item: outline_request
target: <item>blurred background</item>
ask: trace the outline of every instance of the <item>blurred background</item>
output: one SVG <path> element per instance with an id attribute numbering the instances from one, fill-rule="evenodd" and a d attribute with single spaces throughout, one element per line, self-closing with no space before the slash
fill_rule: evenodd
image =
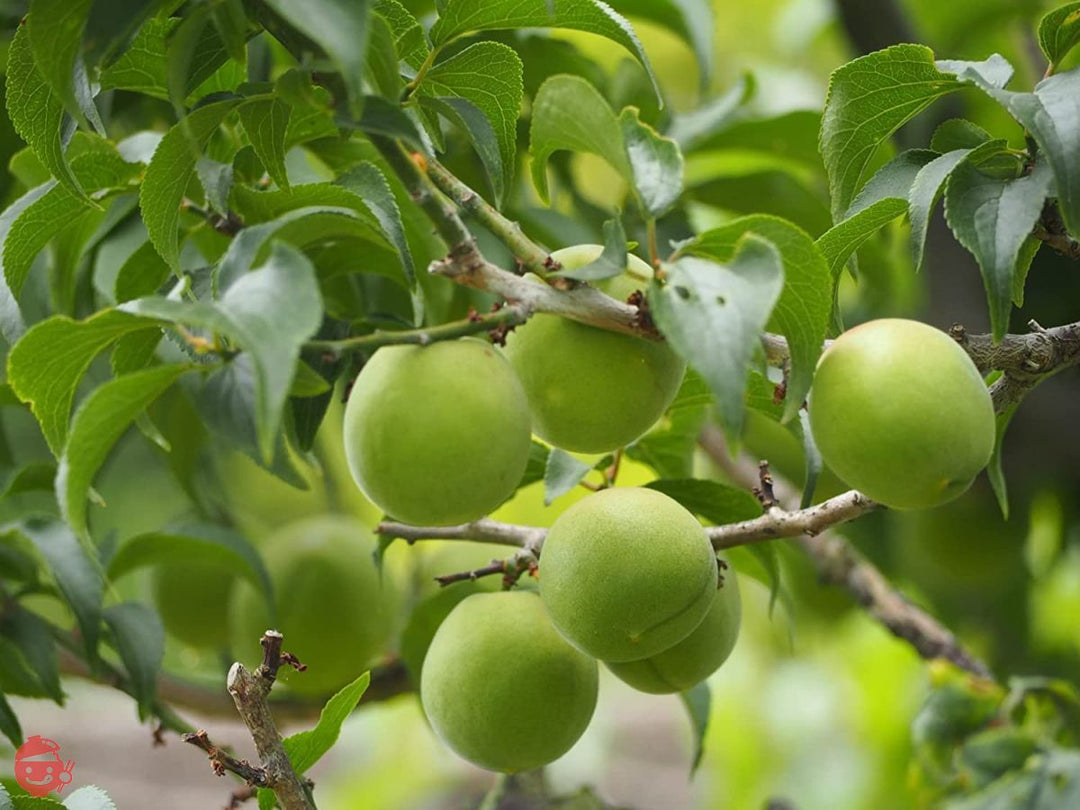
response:
<path id="1" fill-rule="evenodd" d="M 855 608 L 845 593 L 819 587 L 809 563 L 792 549 L 780 553 L 786 598 L 771 611 L 768 589 L 751 576 L 741 575 L 744 627 L 733 656 L 711 680 L 713 700 L 702 765 L 691 779 L 693 737 L 679 698 L 645 696 L 605 675 L 596 720 L 572 752 L 548 770 L 560 793 L 591 785 L 607 804 L 645 810 L 772 807 L 805 810 L 890 810 L 917 806 L 920 797 L 912 773 L 911 724 L 929 689 L 927 668 L 912 651 Z M 744 213 L 771 212 L 793 219 L 815 237 L 829 226 L 828 201 L 815 138 L 830 71 L 858 54 L 903 41 L 926 43 L 942 58 L 980 59 L 999 51 L 1017 67 L 1013 88 L 1028 89 L 1046 68 L 1032 35 L 1034 22 L 1055 4 L 1038 0 L 754 0 L 737 4 L 715 1 L 714 66 L 703 82 L 695 54 L 682 39 L 638 16 L 632 17 L 668 96 L 668 110 L 658 111 L 639 68 L 610 43 L 584 34 L 529 32 L 502 36 L 525 56 L 527 95 L 551 72 L 581 72 L 600 85 L 616 108 L 632 102 L 657 126 L 752 77 L 757 89 L 728 127 L 688 152 L 688 205 L 661 223 L 663 237 L 676 239 Z M 984 477 L 952 505 L 924 513 L 874 513 L 841 530 L 909 595 L 953 630 L 1002 677 L 1038 673 L 1080 682 L 1080 370 L 1071 369 L 1036 389 L 1015 417 L 1004 448 L 1012 511 L 1006 522 Z M 12 699 L 27 732 L 53 737 L 76 762 L 76 784 L 101 783 L 121 808 L 223 807 L 235 785 L 213 776 L 201 753 L 174 740 L 156 748 L 130 700 L 112 691 L 70 679 L 65 710 L 44 701 Z M 414 694 L 363 707 L 344 727 L 341 744 L 313 771 L 321 807 L 346 810 L 474 807 L 492 780 L 443 749 L 428 730 Z M 938 211 L 922 275 L 915 276 L 907 247 L 908 226 L 900 221 L 869 242 L 860 255 L 860 284 L 845 280 L 841 300 L 847 324 L 885 315 L 913 316 L 945 329 L 956 321 L 978 333 L 989 329 L 979 269 L 948 232 Z M 310 490 L 290 488 L 241 456 L 203 449 L 189 460 L 207 496 L 256 544 L 276 528 L 307 515 L 343 511 L 374 527 L 380 515 L 356 492 L 341 458 L 340 414 L 331 413 L 309 457 L 296 460 Z M 92 511 L 94 537 L 119 543 L 191 513 L 193 494 L 178 484 L 169 457 L 134 431 L 112 456 L 97 487 L 108 506 Z M 553 209 L 540 209 L 524 171 L 509 212 L 550 247 L 599 240 L 601 222 L 626 191 L 598 158 L 560 155 Z M 1044 249 L 1030 271 L 1025 306 L 1014 311 L 1013 332 L 1033 318 L 1048 327 L 1080 318 L 1080 268 Z M 500 552 L 474 545 L 390 547 L 386 575 L 414 606 L 434 592 L 431 576 L 485 564 Z M 976 93 L 964 93 L 932 108 L 897 134 L 898 147 L 924 146 L 937 123 L 962 115 L 1022 146 L 1022 131 Z M 800 485 L 804 466 L 799 442 L 762 416 L 748 424 L 744 449 Z M 19 466 L 50 457 L 31 416 L 8 406 L 2 413 L 9 462 Z M 224 683 L 221 657 L 170 640 L 167 667 L 211 689 Z M 533 484 L 494 516 L 509 521 L 546 526 L 580 495 L 572 493 L 545 508 L 541 484 Z M 225 713 L 194 710 L 181 711 L 219 740 L 249 751 L 244 730 Z M 485 186 L 469 151 L 450 138 L 446 163 L 478 189 Z M 428 301 L 449 316 L 471 303 L 459 289 L 429 281 Z M 126 99 L 117 93 L 112 114 L 122 128 L 167 127 L 172 112 L 163 102 L 155 120 L 124 120 Z M 183 398 L 170 395 L 155 406 L 155 423 L 185 425 Z M 99 249 L 90 275 L 108 274 L 126 254 L 115 240 Z M 0 197 L 9 202 L 33 183 L 16 168 L 0 177 Z M 5 119 L 0 122 L 0 158 L 4 164 L 23 147 Z M 299 176 L 320 177 L 318 159 L 292 154 L 290 168 Z M 620 484 L 645 483 L 656 475 L 637 461 L 621 472 Z M 25 10 L 16 0 L 3 0 L 0 11 L 12 24 Z M 827 472 L 817 489 L 819 500 L 842 489 Z M 133 577 L 123 587 L 147 596 L 150 579 Z M 481 231 L 482 244 L 491 257 L 509 259 Z M 696 458 L 695 473 L 721 475 L 703 458 Z M 432 3 L 406 2 L 416 13 L 430 14 Z M 527 121 L 521 121 L 521 156 L 527 155 Z M 631 13 L 639 3 L 610 3 Z"/>

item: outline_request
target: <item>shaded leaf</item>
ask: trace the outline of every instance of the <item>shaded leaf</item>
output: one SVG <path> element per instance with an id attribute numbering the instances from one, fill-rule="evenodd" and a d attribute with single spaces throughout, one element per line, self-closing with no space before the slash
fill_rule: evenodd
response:
<path id="1" fill-rule="evenodd" d="M 592 464 L 580 460 L 569 453 L 558 448 L 553 448 L 548 455 L 544 476 L 544 505 L 549 505 L 557 499 L 573 490 L 593 468 Z"/>
<path id="2" fill-rule="evenodd" d="M 140 602 L 124 602 L 106 607 L 101 616 L 111 633 L 113 643 L 128 674 L 128 680 L 139 709 L 140 720 L 146 720 L 152 716 L 157 689 L 157 676 L 165 651 L 165 640 L 164 631 L 158 614 L 150 607 Z"/>
<path id="3" fill-rule="evenodd" d="M 37 614 L 14 605 L 8 610 L 0 623 L 0 631 L 16 645 L 30 669 L 36 677 L 44 694 L 59 704 L 63 704 L 64 694 L 61 686 L 56 647 L 48 626 Z"/>
<path id="4" fill-rule="evenodd" d="M 682 702 L 688 713 L 692 728 L 694 753 L 691 763 L 690 773 L 694 774 L 701 763 L 704 753 L 704 742 L 708 727 L 712 701 L 711 690 L 707 682 L 703 681 L 680 695 Z"/>
<path id="5" fill-rule="evenodd" d="M 416 272 L 401 213 L 389 183 L 379 168 L 374 163 L 364 162 L 337 177 L 337 183 L 356 194 L 379 223 L 383 233 L 398 252 L 409 287 L 416 287 Z"/>
<path id="6" fill-rule="evenodd" d="M 1038 29 L 1039 45 L 1052 68 L 1058 65 L 1073 47 L 1080 43 L 1080 2 L 1070 2 L 1046 14 L 1040 22 Z"/>
<path id="7" fill-rule="evenodd" d="M 286 141 L 286 134 L 292 109 L 291 106 L 276 98 L 255 100 L 239 107 L 240 120 L 256 154 L 277 186 L 284 189 L 289 189 L 289 181 L 285 163 Z"/>
<path id="8" fill-rule="evenodd" d="M 626 272 L 628 248 L 626 235 L 620 219 L 616 218 L 604 222 L 603 229 L 605 237 L 603 250 L 597 259 L 577 269 L 565 269 L 549 274 L 549 277 L 562 277 L 591 282 L 599 281 L 621 275 Z"/>
<path id="9" fill-rule="evenodd" d="M 626 154 L 631 170 L 636 194 L 647 218 L 657 218 L 665 213 L 678 201 L 683 189 L 683 158 L 676 141 L 661 136 L 653 129 L 639 120 L 637 109 L 627 107 L 619 118 Z"/>
<path id="10" fill-rule="evenodd" d="M 18 748 L 24 741 L 23 733 L 17 716 L 4 695 L 0 692 L 0 731 L 10 742 L 13 748 Z M 8 798 L 8 808 L 13 806 Z M 0 790 L 4 789 L 0 785 Z M 3 808 L 2 802 L 0 808 Z"/>

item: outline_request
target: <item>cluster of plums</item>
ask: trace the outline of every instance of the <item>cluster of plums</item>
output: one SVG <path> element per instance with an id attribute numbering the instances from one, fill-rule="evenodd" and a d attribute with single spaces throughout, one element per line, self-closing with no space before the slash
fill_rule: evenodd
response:
<path id="1" fill-rule="evenodd" d="M 720 575 L 716 554 L 698 519 L 672 499 L 649 488 L 613 488 L 596 493 L 572 506 L 553 523 L 542 549 L 537 589 L 477 593 L 450 603 L 428 646 L 419 677 L 422 704 L 434 730 L 456 753 L 485 768 L 510 772 L 541 766 L 567 752 L 588 725 L 597 699 L 599 661 L 628 684 L 648 693 L 682 692 L 709 676 L 728 658 L 738 634 L 741 604 L 734 574 Z M 537 315 L 510 335 L 504 352 L 477 338 L 378 349 L 353 385 L 345 413 L 345 455 L 362 493 L 392 518 L 415 525 L 442 526 L 469 522 L 488 514 L 514 494 L 528 461 L 532 434 L 570 452 L 604 453 L 626 446 L 647 431 L 673 402 L 686 366 L 666 343 L 610 332 L 551 315 Z M 969 357 L 946 333 L 913 321 L 885 318 L 844 332 L 821 356 L 808 404 L 812 431 L 825 463 L 846 483 L 890 508 L 927 508 L 958 497 L 989 460 L 995 441 L 995 413 L 985 383 Z M 392 582 L 380 582 L 369 557 L 375 541 L 367 529 L 345 518 L 325 518 L 286 528 L 263 546 L 278 597 L 278 615 L 270 617 L 263 596 L 247 584 L 232 596 L 232 637 L 252 641 L 273 623 L 309 669 L 291 684 L 311 694 L 325 694 L 350 681 L 385 647 L 394 631 Z M 631 255 L 625 274 L 598 285 L 618 299 L 646 286 L 652 269 Z M 162 614 L 168 629 L 193 643 L 202 623 L 188 602 L 185 614 Z M 565 268 L 581 267 L 598 257 L 601 247 L 584 245 L 553 254 Z M 163 578 L 159 593 L 179 584 Z"/>

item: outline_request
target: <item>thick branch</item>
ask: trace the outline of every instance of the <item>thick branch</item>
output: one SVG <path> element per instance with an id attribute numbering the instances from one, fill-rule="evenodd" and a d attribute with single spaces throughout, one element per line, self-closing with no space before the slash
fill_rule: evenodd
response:
<path id="1" fill-rule="evenodd" d="M 274 631 L 268 631 L 263 635 L 264 661 L 253 673 L 238 662 L 234 663 L 228 674 L 227 687 L 238 712 L 246 725 L 258 751 L 266 776 L 267 785 L 274 790 L 284 810 L 316 810 L 308 790 L 294 770 L 285 751 L 267 700 L 279 667 L 282 662 L 282 635 Z"/>
<path id="2" fill-rule="evenodd" d="M 377 533 L 404 540 L 410 543 L 427 540 L 466 540 L 527 549 L 534 552 L 538 552 L 548 532 L 545 528 L 507 524 L 485 518 L 467 524 L 445 527 L 419 527 L 393 522 L 382 522 L 376 529 Z"/>

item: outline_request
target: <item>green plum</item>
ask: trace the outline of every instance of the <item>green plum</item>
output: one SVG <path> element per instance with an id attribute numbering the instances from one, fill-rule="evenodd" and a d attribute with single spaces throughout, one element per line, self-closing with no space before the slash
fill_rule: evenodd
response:
<path id="1" fill-rule="evenodd" d="M 393 346 L 380 348 L 362 370 L 353 387 L 345 413 L 344 441 L 347 460 L 356 483 L 368 498 L 392 517 L 416 525 L 452 525 L 472 521 L 489 513 L 514 493 L 528 462 L 531 441 L 528 405 L 523 389 L 506 359 L 486 341 L 469 338 L 425 346 Z"/>
<path id="2" fill-rule="evenodd" d="M 566 450 L 587 453 L 604 453 L 627 445 L 643 434 L 659 419 L 675 397 L 685 372 L 685 362 L 666 344 L 592 327 L 554 315 L 537 315 L 509 335 L 505 351 L 525 388 L 532 414 L 534 432 L 545 441 Z M 653 273 L 650 267 L 632 254 L 628 259 L 627 273 L 596 285 L 621 301 L 636 289 L 646 289 Z M 581 245 L 552 253 L 552 257 L 568 269 L 578 268 L 596 260 L 603 248 L 597 245 Z"/>
<path id="3" fill-rule="evenodd" d="M 623 663 L 607 663 L 608 668 L 623 681 L 640 691 L 653 694 L 665 694 L 686 691 L 712 674 L 727 660 L 737 641 L 741 622 L 741 603 L 737 578 L 734 572 L 727 572 L 721 587 L 717 590 L 709 610 L 702 622 L 684 639 L 666 650 L 643 660 Z"/>
<path id="4" fill-rule="evenodd" d="M 553 524 L 542 548 L 539 571 L 540 593 L 556 628 L 576 647 L 605 662 L 626 662 L 650 657 L 682 641 L 699 625 L 711 607 L 717 584 L 717 560 L 708 537 L 694 515 L 665 494 L 646 488 L 615 488 L 593 494 L 568 509 Z"/>
<path id="5" fill-rule="evenodd" d="M 598 676 L 596 661 L 573 648 L 554 630 L 537 595 L 527 591 L 473 594 L 464 599 L 450 613 L 436 633 L 424 661 L 420 684 L 421 704 L 435 732 L 453 751 L 476 765 L 494 771 L 517 772 L 540 767 L 562 756 L 574 745 L 589 724 L 597 702 Z"/>
<path id="6" fill-rule="evenodd" d="M 821 355 L 809 399 L 809 413 L 813 434 L 825 463 L 848 485 L 887 506 L 901 510 L 934 507 L 960 496 L 990 460 L 995 441 L 995 414 L 989 391 L 971 359 L 949 335 L 928 325 L 905 319 L 881 319 L 858 326 L 843 334 Z"/>
<path id="7" fill-rule="evenodd" d="M 154 602 L 166 631 L 172 636 L 193 647 L 225 650 L 229 642 L 228 605 L 233 583 L 236 578 L 233 572 L 222 566 L 194 559 L 160 566 L 154 572 L 152 581 Z"/>
<path id="8" fill-rule="evenodd" d="M 273 627 L 284 635 L 284 648 L 298 656 L 308 669 L 300 674 L 283 667 L 280 677 L 294 690 L 302 694 L 325 695 L 334 692 L 360 675 L 382 651 L 396 628 L 399 598 L 392 578 L 380 577 L 373 560 L 375 541 L 369 529 L 354 519 L 341 516 L 324 516 L 290 524 L 269 538 L 261 550 L 273 583 L 277 609 L 277 623 L 273 623 L 265 597 L 247 582 L 238 583 L 231 607 L 233 650 L 243 660 L 256 660 L 261 653 L 259 641 L 264 631 Z"/>

